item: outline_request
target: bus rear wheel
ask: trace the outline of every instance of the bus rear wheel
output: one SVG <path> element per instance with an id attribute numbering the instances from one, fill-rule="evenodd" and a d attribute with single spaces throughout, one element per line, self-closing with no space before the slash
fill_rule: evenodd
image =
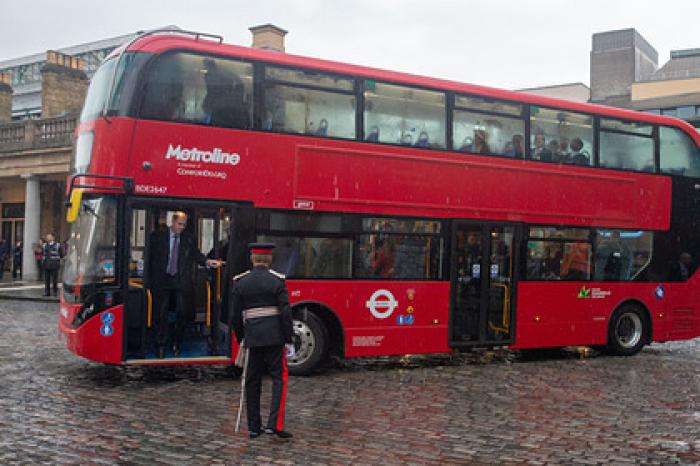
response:
<path id="1" fill-rule="evenodd" d="M 614 312 L 610 320 L 608 334 L 608 342 L 605 348 L 608 354 L 622 356 L 629 356 L 638 353 L 643 347 L 648 340 L 648 327 L 644 313 L 639 307 L 627 304 L 623 306 Z"/>
<path id="2" fill-rule="evenodd" d="M 309 311 L 305 310 L 293 319 L 293 323 L 295 354 L 287 358 L 288 370 L 291 375 L 309 375 L 317 369 L 323 359 L 326 352 L 327 344 L 327 333 L 322 323 L 316 315 Z"/>

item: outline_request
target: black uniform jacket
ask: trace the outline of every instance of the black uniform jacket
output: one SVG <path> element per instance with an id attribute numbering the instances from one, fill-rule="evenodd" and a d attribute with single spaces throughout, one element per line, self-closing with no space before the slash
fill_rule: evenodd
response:
<path id="1" fill-rule="evenodd" d="M 292 324 L 292 315 L 289 300 L 288 292 L 285 285 L 284 276 L 263 266 L 257 266 L 249 271 L 234 277 L 231 295 L 232 319 L 233 328 L 239 342 L 245 337 L 245 347 L 274 346 L 292 342 L 293 331 Z M 277 307 L 280 314 L 243 320 L 243 311 L 251 308 Z"/>
<path id="2" fill-rule="evenodd" d="M 191 235 L 184 233 L 180 235 L 180 241 L 178 251 L 178 272 L 174 280 L 167 278 L 166 273 L 169 256 L 171 230 L 167 228 L 161 228 L 156 230 L 151 234 L 149 246 L 149 255 L 148 268 L 146 276 L 148 281 L 147 286 L 152 289 L 162 288 L 168 284 L 173 284 L 182 289 L 186 294 L 192 292 L 193 284 L 193 275 L 195 264 L 204 265 L 207 259 L 197 248 L 194 239 Z"/>

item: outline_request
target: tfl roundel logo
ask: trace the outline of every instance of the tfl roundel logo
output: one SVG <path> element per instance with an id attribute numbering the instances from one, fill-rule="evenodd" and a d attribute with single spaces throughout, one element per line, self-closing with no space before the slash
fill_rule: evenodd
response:
<path id="1" fill-rule="evenodd" d="M 367 307 L 373 316 L 379 319 L 384 319 L 390 316 L 398 305 L 398 303 L 392 293 L 385 289 L 379 289 L 374 292 L 366 303 Z"/>

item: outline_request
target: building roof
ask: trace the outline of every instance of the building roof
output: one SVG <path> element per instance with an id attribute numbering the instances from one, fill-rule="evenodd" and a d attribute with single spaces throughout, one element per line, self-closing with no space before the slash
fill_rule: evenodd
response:
<path id="1" fill-rule="evenodd" d="M 649 77 L 649 81 L 656 81 L 676 79 L 695 78 L 700 77 L 700 49 L 687 49 L 683 50 L 672 51 L 670 60 Z"/>
<path id="2" fill-rule="evenodd" d="M 0 71 L 9 70 L 13 75 L 13 91 L 12 110 L 14 115 L 19 115 L 38 112 L 41 108 L 41 76 L 40 69 L 47 60 L 47 51 L 7 60 L 0 61 Z M 55 50 L 64 54 L 83 58 L 87 62 L 85 71 L 90 78 L 103 59 L 113 50 L 119 46 L 137 37 L 138 32 L 56 49 Z M 181 29 L 177 26 L 171 25 L 158 29 Z"/>

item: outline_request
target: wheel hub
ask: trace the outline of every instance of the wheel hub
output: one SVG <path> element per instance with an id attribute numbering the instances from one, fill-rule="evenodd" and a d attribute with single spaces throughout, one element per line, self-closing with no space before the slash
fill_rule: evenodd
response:
<path id="1" fill-rule="evenodd" d="M 289 365 L 293 366 L 302 364 L 310 358 L 313 353 L 316 346 L 316 340 L 310 328 L 305 322 L 298 320 L 293 320 L 293 329 L 294 333 L 293 338 L 295 349 L 295 354 L 287 359 Z"/>
<path id="2" fill-rule="evenodd" d="M 625 313 L 618 320 L 615 330 L 615 335 L 620 345 L 625 348 L 632 348 L 638 344 L 641 338 L 643 328 L 642 327 L 642 323 L 640 317 L 635 313 Z"/>

